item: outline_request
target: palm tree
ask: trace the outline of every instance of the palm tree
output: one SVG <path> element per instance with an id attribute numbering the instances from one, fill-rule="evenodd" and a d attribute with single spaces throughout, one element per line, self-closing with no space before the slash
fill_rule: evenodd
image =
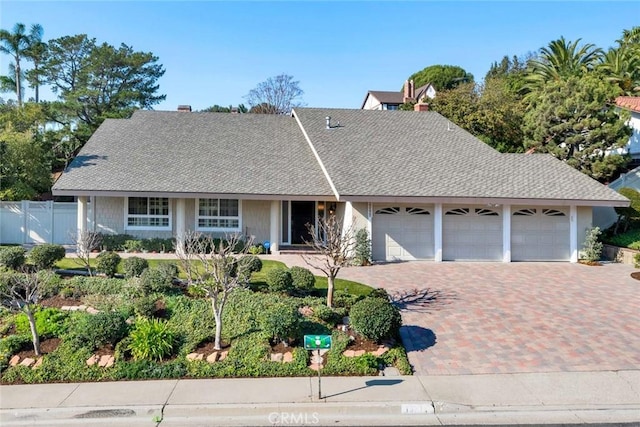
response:
<path id="1" fill-rule="evenodd" d="M 39 24 L 33 24 L 29 33 L 29 45 L 24 54 L 26 58 L 33 62 L 34 68 L 26 73 L 27 78 L 35 91 L 35 103 L 39 102 L 39 88 L 41 81 L 41 71 L 40 66 L 46 53 L 47 47 L 46 43 L 42 42 L 43 30 L 42 26 Z"/>
<path id="2" fill-rule="evenodd" d="M 640 49 L 633 49 L 623 45 L 619 47 L 610 49 L 602 58 L 601 62 L 598 66 L 598 69 L 603 72 L 607 81 L 614 82 L 621 88 L 625 95 L 633 95 L 640 90 Z"/>
<path id="3" fill-rule="evenodd" d="M 564 39 L 564 37 L 560 37 L 560 39 L 550 42 L 548 46 L 540 49 L 540 53 L 538 57 L 530 61 L 528 84 L 530 89 L 538 86 L 545 82 L 552 80 L 560 80 L 574 75 L 578 75 L 593 68 L 604 53 L 601 48 L 596 48 L 594 44 L 586 44 L 579 46 L 581 39 L 571 42 Z"/>
<path id="4" fill-rule="evenodd" d="M 12 61 L 8 66 L 9 74 L 7 75 L 0 75 L 0 92 L 16 92 L 16 78 L 15 80 L 16 73 L 16 69 L 15 65 Z M 22 86 L 20 90 L 24 89 Z"/>
<path id="5" fill-rule="evenodd" d="M 25 33 L 25 25 L 21 23 L 16 23 L 12 32 L 2 29 L 0 31 L 0 52 L 12 56 L 15 62 L 15 89 L 17 98 L 18 106 L 22 106 L 22 92 L 21 83 L 22 71 L 20 65 L 20 60 L 25 56 L 25 52 L 29 47 L 30 43 L 29 39 L 29 35 Z"/>

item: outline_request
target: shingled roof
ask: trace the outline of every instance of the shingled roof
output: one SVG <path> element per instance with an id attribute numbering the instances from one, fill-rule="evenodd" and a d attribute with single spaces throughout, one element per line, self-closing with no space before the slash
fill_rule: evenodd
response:
<path id="1" fill-rule="evenodd" d="M 106 120 L 90 139 L 54 186 L 55 194 L 80 194 L 84 191 L 119 193 L 139 192 L 150 193 L 267 195 L 318 196 L 332 197 L 333 193 L 293 117 L 280 115 L 136 111 L 131 118 Z"/>
<path id="2" fill-rule="evenodd" d="M 295 108 L 293 117 L 275 115 L 138 111 L 130 119 L 106 120 L 54 186 L 54 194 L 108 194 L 153 193 L 187 197 L 200 194 L 230 194 L 249 197 L 298 197 L 337 198 L 341 200 L 396 200 L 403 198 L 427 200 L 466 201 L 508 200 L 513 204 L 535 201 L 558 204 L 597 205 L 626 205 L 628 201 L 614 191 L 549 155 L 543 154 L 501 154 L 435 112 Z M 325 117 L 331 117 L 331 128 L 327 129 Z"/>
<path id="3" fill-rule="evenodd" d="M 301 122 L 341 197 L 348 199 L 353 196 L 384 197 L 466 198 L 537 199 L 553 200 L 562 203 L 566 201 L 606 201 L 619 202 L 627 200 L 614 191 L 549 155 L 543 154 L 502 154 L 435 112 L 388 111 L 336 109 L 295 109 L 295 115 Z M 334 127 L 326 129 L 326 116 L 330 116 Z"/>

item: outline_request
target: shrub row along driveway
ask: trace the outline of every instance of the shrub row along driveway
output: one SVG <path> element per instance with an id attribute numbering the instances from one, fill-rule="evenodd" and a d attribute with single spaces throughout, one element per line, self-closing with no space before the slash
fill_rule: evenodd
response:
<path id="1" fill-rule="evenodd" d="M 453 263 L 405 262 L 344 269 L 339 277 L 385 288 L 406 301 L 403 313 L 403 339 L 417 373 L 431 375 L 607 370 L 640 369 L 640 282 L 629 276 L 635 270 L 629 265 L 612 264 L 596 267 L 564 263 Z M 411 302 L 413 289 L 430 291 L 417 302 Z"/>

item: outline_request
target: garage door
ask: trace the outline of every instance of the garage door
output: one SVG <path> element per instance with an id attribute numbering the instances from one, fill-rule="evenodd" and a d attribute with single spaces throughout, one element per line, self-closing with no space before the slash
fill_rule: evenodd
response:
<path id="1" fill-rule="evenodd" d="M 433 218 L 431 207 L 384 206 L 386 207 L 376 207 L 372 225 L 372 255 L 374 260 L 385 260 L 389 261 L 400 260 L 434 259 Z"/>
<path id="2" fill-rule="evenodd" d="M 448 207 L 444 209 L 443 222 L 443 260 L 502 260 L 502 215 L 497 209 L 482 207 Z"/>
<path id="3" fill-rule="evenodd" d="M 570 228 L 568 211 L 564 209 L 546 208 L 515 208 L 512 214 L 511 236 L 512 261 L 568 261 L 570 257 Z"/>

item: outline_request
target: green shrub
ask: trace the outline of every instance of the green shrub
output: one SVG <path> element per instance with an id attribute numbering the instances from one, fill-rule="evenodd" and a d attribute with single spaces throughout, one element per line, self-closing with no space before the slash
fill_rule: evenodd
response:
<path id="1" fill-rule="evenodd" d="M 57 295 L 60 291 L 63 286 L 65 281 L 57 274 L 50 270 L 42 270 L 38 271 L 37 275 L 41 285 L 41 297 L 45 298 Z"/>
<path id="2" fill-rule="evenodd" d="M 130 240 L 125 241 L 123 246 L 125 251 L 134 252 L 141 252 L 143 249 L 143 245 L 141 240 L 134 239 L 130 239 Z"/>
<path id="3" fill-rule="evenodd" d="M 172 251 L 174 245 L 172 239 L 154 238 L 146 239 L 141 241 L 142 245 L 142 250 L 146 250 L 150 252 L 155 252 Z"/>
<path id="4" fill-rule="evenodd" d="M 166 276 L 172 279 L 177 278 L 179 274 L 179 269 L 177 265 L 173 263 L 160 263 L 155 266 L 155 269 L 159 270 L 160 271 Z"/>
<path id="5" fill-rule="evenodd" d="M 81 348 L 87 346 L 93 350 L 108 344 L 114 345 L 127 335 L 128 326 L 123 315 L 118 312 L 101 312 L 94 315 L 83 313 L 75 313 L 70 322 L 68 330 L 65 338 L 77 348 Z"/>
<path id="6" fill-rule="evenodd" d="M 132 257 L 123 259 L 123 267 L 124 273 L 126 278 L 134 277 L 138 277 L 148 268 L 149 264 L 147 260 L 139 257 Z"/>
<path id="7" fill-rule="evenodd" d="M 53 267 L 55 263 L 65 257 L 65 250 L 63 246 L 55 244 L 42 244 L 34 247 L 28 254 L 29 260 L 35 265 L 37 269 L 49 269 Z"/>
<path id="8" fill-rule="evenodd" d="M 334 292 L 334 298 L 333 303 L 334 307 L 340 308 L 344 308 L 349 311 L 353 305 L 364 298 L 360 295 L 352 294 L 345 290 L 337 289 Z"/>
<path id="9" fill-rule="evenodd" d="M 149 268 L 143 272 L 140 278 L 143 291 L 147 294 L 155 292 L 164 292 L 167 288 L 171 287 L 174 276 L 173 271 L 170 267 L 159 267 Z"/>
<path id="10" fill-rule="evenodd" d="M 245 255 L 240 257 L 238 261 L 238 272 L 248 278 L 250 277 L 251 273 L 260 271 L 262 268 L 262 261 L 257 256 L 253 255 Z"/>
<path id="11" fill-rule="evenodd" d="M 175 337 L 173 332 L 171 331 L 167 322 L 157 319 L 150 319 L 140 318 L 136 321 L 135 326 L 130 335 L 131 341 L 129 347 L 135 360 L 151 360 L 160 361 L 165 357 L 171 355 L 174 345 Z"/>
<path id="12" fill-rule="evenodd" d="M 387 301 L 381 298 L 365 298 L 353 305 L 350 311 L 350 320 L 351 324 L 355 330 L 366 338 L 378 341 L 396 334 L 401 324 L 401 317 L 399 311 Z"/>
<path id="13" fill-rule="evenodd" d="M 263 245 L 262 244 L 258 244 L 256 245 L 252 245 L 249 249 L 249 253 L 253 255 L 265 254 L 265 249 Z"/>
<path id="14" fill-rule="evenodd" d="M 32 345 L 32 339 L 30 333 L 21 335 L 13 334 L 1 339 L 0 340 L 0 372 L 7 368 L 9 360 L 13 354 L 28 348 Z"/>
<path id="15" fill-rule="evenodd" d="M 336 310 L 323 304 L 320 304 L 312 307 L 313 311 L 313 317 L 319 320 L 332 326 L 332 327 L 342 320 L 342 316 Z"/>
<path id="16" fill-rule="evenodd" d="M 269 270 L 266 276 L 266 280 L 268 287 L 269 291 L 277 293 L 287 293 L 291 291 L 293 287 L 293 281 L 290 273 L 288 270 L 281 268 L 277 268 L 275 269 Z"/>
<path id="17" fill-rule="evenodd" d="M 302 267 L 294 266 L 289 270 L 293 283 L 294 288 L 300 291 L 310 291 L 314 289 L 315 283 L 315 277 L 311 271 L 307 269 Z"/>
<path id="18" fill-rule="evenodd" d="M 57 337 L 63 334 L 66 329 L 66 321 L 68 314 L 56 308 L 36 308 L 34 311 L 34 316 L 36 324 L 36 329 L 41 339 L 53 337 Z M 31 334 L 29 321 L 27 315 L 23 313 L 19 313 L 15 318 L 16 332 L 19 334 Z"/>
<path id="19" fill-rule="evenodd" d="M 260 325 L 263 332 L 266 336 L 275 341 L 285 341 L 290 338 L 296 338 L 299 333 L 299 329 L 301 316 L 296 307 L 285 303 L 278 303 L 268 308 L 262 315 L 260 321 Z"/>
<path id="20" fill-rule="evenodd" d="M 583 248 L 583 251 L 585 259 L 590 262 L 595 262 L 600 260 L 602 254 L 603 246 L 602 242 L 599 241 L 599 237 L 601 233 L 599 226 L 588 229 Z"/>
<path id="21" fill-rule="evenodd" d="M 4 266 L 11 269 L 16 270 L 23 266 L 25 261 L 25 250 L 20 246 L 12 246 L 0 248 L 0 266 Z"/>
<path id="22" fill-rule="evenodd" d="M 634 250 L 640 250 L 640 241 L 637 241 L 630 243 L 627 247 Z"/>
<path id="23" fill-rule="evenodd" d="M 73 289 L 74 296 L 83 296 L 92 294 L 99 295 L 117 295 L 122 293 L 126 282 L 121 279 L 98 277 L 92 277 L 77 276 L 65 281 L 66 287 Z"/>
<path id="24" fill-rule="evenodd" d="M 120 256 L 114 252 L 104 252 L 99 254 L 97 258 L 96 266 L 98 270 L 103 273 L 109 277 L 113 277 L 117 272 L 118 265 L 121 260 Z"/>
<path id="25" fill-rule="evenodd" d="M 141 296 L 143 297 L 136 298 L 133 302 L 133 307 L 135 315 L 139 317 L 149 318 L 152 317 L 155 312 L 156 308 L 156 298 L 152 296 Z"/>
<path id="26" fill-rule="evenodd" d="M 135 237 L 125 234 L 117 234 L 115 235 L 101 235 L 103 248 L 108 251 L 122 251 L 125 249 L 124 245 L 127 240 L 133 240 Z"/>
<path id="27" fill-rule="evenodd" d="M 367 229 L 363 228 L 356 231 L 355 241 L 355 253 L 354 260 L 356 264 L 362 266 L 369 265 L 371 262 L 371 241 Z"/>
<path id="28" fill-rule="evenodd" d="M 635 268 L 640 268 L 640 253 L 634 255 L 634 264 Z"/>

